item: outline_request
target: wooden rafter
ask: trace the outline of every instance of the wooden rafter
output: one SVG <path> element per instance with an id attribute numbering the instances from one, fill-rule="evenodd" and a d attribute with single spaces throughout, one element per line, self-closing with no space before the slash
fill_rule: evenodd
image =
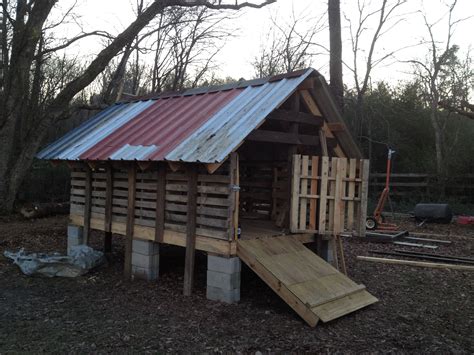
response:
<path id="1" fill-rule="evenodd" d="M 272 120 L 277 120 L 286 122 L 297 123 L 301 123 L 315 126 L 319 127 L 323 125 L 324 121 L 321 116 L 315 116 L 315 115 L 302 112 L 297 112 L 289 111 L 281 109 L 277 109 L 270 114 L 268 118 Z"/>
<path id="2" fill-rule="evenodd" d="M 289 133 L 277 131 L 260 130 L 256 130 L 251 133 L 246 139 L 248 141 L 267 142 L 271 143 L 284 144 L 297 145 L 316 146 L 320 146 L 319 138 L 315 136 L 311 135 L 307 135 L 295 133 Z M 330 138 L 326 140 L 329 147 L 335 147 L 337 143 L 334 138 Z"/>

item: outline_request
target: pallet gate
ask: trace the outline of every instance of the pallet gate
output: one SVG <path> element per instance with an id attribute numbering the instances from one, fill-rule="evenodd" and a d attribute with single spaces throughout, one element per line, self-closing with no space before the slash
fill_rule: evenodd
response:
<path id="1" fill-rule="evenodd" d="M 307 248 L 300 242 L 290 236 L 283 236 L 249 240 L 239 240 L 237 246 L 237 255 L 243 261 L 296 312 L 313 328 L 320 320 L 327 322 L 372 304 L 379 300 L 367 292 L 364 285 L 358 285 L 333 267 Z"/>

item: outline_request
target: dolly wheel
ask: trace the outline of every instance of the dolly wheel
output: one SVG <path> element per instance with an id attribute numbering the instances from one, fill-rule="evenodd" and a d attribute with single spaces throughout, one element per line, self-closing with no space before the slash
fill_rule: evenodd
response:
<path id="1" fill-rule="evenodd" d="M 369 230 L 373 230 L 377 228 L 377 221 L 372 217 L 368 217 L 366 220 L 366 229 Z"/>

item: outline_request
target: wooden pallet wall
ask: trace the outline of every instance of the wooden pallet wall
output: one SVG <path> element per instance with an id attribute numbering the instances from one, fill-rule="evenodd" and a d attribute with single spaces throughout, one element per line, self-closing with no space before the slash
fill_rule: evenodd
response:
<path id="1" fill-rule="evenodd" d="M 263 219 L 267 219 L 277 220 L 285 200 L 288 200 L 287 175 L 286 162 L 260 161 L 246 161 L 244 160 L 239 162 L 240 176 L 240 208 L 242 218 Z"/>
<path id="2" fill-rule="evenodd" d="M 367 199 L 369 164 L 369 160 L 359 159 L 335 158 L 301 155 L 294 155 L 293 160 L 292 202 L 291 209 L 291 231 L 295 233 L 302 232 L 337 235 L 343 232 L 352 232 L 362 236 L 365 235 L 365 221 L 367 214 Z"/>
<path id="3" fill-rule="evenodd" d="M 199 171 L 198 179 L 197 214 L 197 224 L 196 235 L 225 240 L 233 239 L 233 229 L 231 225 L 232 215 L 230 207 L 235 201 L 232 195 L 229 172 L 229 164 L 225 163 L 214 174 L 210 175 L 204 169 Z M 165 230 L 180 232 L 186 233 L 187 213 L 187 176 L 184 171 L 173 172 L 168 169 L 166 175 L 165 214 Z M 158 170 L 151 170 L 137 173 L 136 184 L 135 215 L 134 223 L 141 226 L 156 227 L 157 188 Z M 114 170 L 112 181 L 113 190 L 112 195 L 112 221 L 125 223 L 127 218 L 128 194 L 128 185 L 126 167 L 119 170 Z M 107 183 L 106 169 L 98 169 L 92 172 L 91 217 L 97 219 L 103 219 L 105 224 Z M 71 214 L 84 216 L 86 201 L 86 168 L 74 168 L 71 173 Z"/>

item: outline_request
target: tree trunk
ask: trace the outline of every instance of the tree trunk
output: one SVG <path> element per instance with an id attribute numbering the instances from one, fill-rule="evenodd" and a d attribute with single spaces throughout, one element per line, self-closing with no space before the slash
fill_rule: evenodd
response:
<path id="1" fill-rule="evenodd" d="M 341 30 L 340 7 L 340 0 L 328 0 L 328 7 L 329 32 L 330 36 L 330 87 L 341 111 L 343 111 L 344 103 L 344 89 L 343 84 L 342 61 L 342 47 Z"/>
<path id="2" fill-rule="evenodd" d="M 430 119 L 434 130 L 436 162 L 436 167 L 438 187 L 440 197 L 443 197 L 445 195 L 446 181 L 446 175 L 444 157 L 444 144 L 443 133 L 438 120 L 438 114 L 437 107 L 436 103 L 432 103 L 431 106 Z"/>

